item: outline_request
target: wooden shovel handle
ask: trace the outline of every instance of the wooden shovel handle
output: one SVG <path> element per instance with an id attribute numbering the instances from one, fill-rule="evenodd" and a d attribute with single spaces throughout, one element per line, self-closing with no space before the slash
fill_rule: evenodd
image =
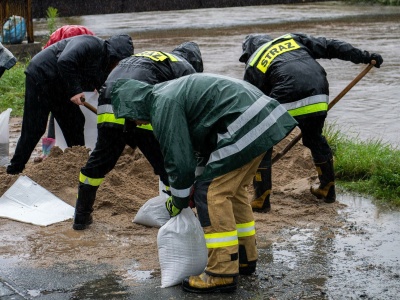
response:
<path id="1" fill-rule="evenodd" d="M 370 70 L 376 63 L 376 61 L 372 60 L 368 66 L 358 75 L 332 100 L 328 105 L 328 110 L 330 110 L 344 95 L 362 79 Z M 273 164 L 281 158 L 300 140 L 302 136 L 301 132 L 296 136 L 288 143 L 284 149 L 283 149 L 273 157 L 271 162 Z"/>
<path id="2" fill-rule="evenodd" d="M 94 113 L 97 114 L 97 109 L 93 106 L 90 104 L 86 102 L 84 97 L 81 97 L 80 99 L 84 106 Z"/>

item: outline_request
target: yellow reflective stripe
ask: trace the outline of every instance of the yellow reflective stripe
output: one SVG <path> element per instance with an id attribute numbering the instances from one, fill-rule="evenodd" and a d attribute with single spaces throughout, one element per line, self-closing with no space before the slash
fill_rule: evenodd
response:
<path id="1" fill-rule="evenodd" d="M 258 51 L 257 52 L 254 58 L 251 60 L 250 65 L 250 66 L 254 66 L 254 65 L 258 60 L 259 58 L 266 48 L 267 48 L 273 43 L 278 40 L 291 37 L 291 35 L 290 34 L 286 34 L 282 36 L 277 38 L 272 41 L 269 42 L 262 46 L 262 48 Z"/>
<path id="2" fill-rule="evenodd" d="M 237 230 L 236 230 L 228 232 L 218 233 L 205 234 L 206 246 L 208 248 L 219 248 L 238 245 L 238 241 Z"/>
<path id="3" fill-rule="evenodd" d="M 163 61 L 167 59 L 167 57 L 170 61 L 175 62 L 179 60 L 173 55 L 168 53 L 167 53 L 159 51 L 143 51 L 145 52 L 138 53 L 133 56 L 146 57 L 154 61 Z"/>
<path id="4" fill-rule="evenodd" d="M 279 43 L 275 44 L 268 48 L 268 49 L 263 55 L 260 59 L 257 65 L 257 70 L 258 68 L 261 72 L 265 73 L 272 62 L 276 57 L 284 53 L 295 50 L 300 48 L 300 45 L 296 43 L 297 42 L 293 39 L 288 39 L 290 40 L 285 40 Z"/>
<path id="5" fill-rule="evenodd" d="M 150 124 L 147 124 L 143 125 L 137 125 L 137 127 L 142 129 L 149 130 L 153 130 L 152 125 Z"/>
<path id="6" fill-rule="evenodd" d="M 97 124 L 106 123 L 114 123 L 122 125 L 126 124 L 125 123 L 125 118 L 119 118 L 117 119 L 114 114 L 110 113 L 105 113 L 103 114 L 97 115 Z"/>
<path id="7" fill-rule="evenodd" d="M 241 237 L 245 237 L 255 235 L 255 222 L 253 219 L 253 221 L 246 223 L 238 224 L 236 225 L 239 239 Z"/>
<path id="8" fill-rule="evenodd" d="M 326 103 L 316 103 L 318 104 L 307 105 L 309 106 L 300 107 L 296 109 L 293 109 L 288 111 L 291 116 L 296 116 L 309 114 L 318 112 L 323 111 L 327 111 L 328 107 L 328 104 Z"/>
<path id="9" fill-rule="evenodd" d="M 173 62 L 175 62 L 179 60 L 173 55 L 168 53 L 162 52 L 164 54 L 167 56 L 168 56 L 169 59 Z"/>
<path id="10" fill-rule="evenodd" d="M 104 178 L 91 178 L 86 176 L 81 173 L 80 173 L 79 177 L 79 181 L 84 184 L 87 184 L 93 186 L 99 186 L 104 180 Z"/>

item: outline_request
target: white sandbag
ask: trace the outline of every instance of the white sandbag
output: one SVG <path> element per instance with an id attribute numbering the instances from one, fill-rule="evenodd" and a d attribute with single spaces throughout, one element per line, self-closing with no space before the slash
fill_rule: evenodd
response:
<path id="1" fill-rule="evenodd" d="M 0 113 L 0 166 L 4 166 L 8 164 L 9 162 L 9 122 L 10 114 L 12 110 L 11 107 Z"/>
<path id="2" fill-rule="evenodd" d="M 139 210 L 133 220 L 133 222 L 139 224 L 147 226 L 160 228 L 162 226 L 170 219 L 170 217 L 165 205 L 167 199 L 169 195 L 162 191 L 166 189 L 164 184 L 159 180 L 159 196 L 152 198 L 145 203 Z"/>
<path id="3" fill-rule="evenodd" d="M 139 210 L 133 220 L 133 222 L 139 224 L 147 226 L 160 228 L 162 226 L 170 220 L 170 217 L 165 205 L 165 197 L 161 196 L 156 197 L 152 198 L 145 203 Z"/>
<path id="4" fill-rule="evenodd" d="M 208 253 L 204 236 L 204 233 L 199 221 L 190 208 L 186 208 L 177 216 L 172 218 L 164 225 L 159 230 L 157 240 L 159 258 L 161 270 L 161 287 L 164 288 L 180 284 L 185 277 L 193 275 L 198 275 L 204 271 L 207 263 Z"/>

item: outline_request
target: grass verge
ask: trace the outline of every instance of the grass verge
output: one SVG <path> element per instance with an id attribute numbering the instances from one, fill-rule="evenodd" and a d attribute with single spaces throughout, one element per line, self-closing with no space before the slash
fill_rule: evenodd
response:
<path id="1" fill-rule="evenodd" d="M 396 206 L 400 206 L 400 151 L 396 148 L 379 140 L 371 140 L 363 141 L 357 138 L 351 138 L 347 137 L 336 128 L 335 125 L 327 125 L 324 132 L 334 152 L 334 159 L 335 171 L 338 184 L 346 190 L 359 193 L 363 195 L 373 196 L 377 201 L 392 204 Z"/>

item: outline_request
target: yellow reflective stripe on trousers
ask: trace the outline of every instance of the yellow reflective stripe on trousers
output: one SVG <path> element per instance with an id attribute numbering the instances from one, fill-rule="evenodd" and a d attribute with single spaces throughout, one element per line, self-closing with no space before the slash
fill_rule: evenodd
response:
<path id="1" fill-rule="evenodd" d="M 207 234 L 203 235 L 205 236 L 206 244 L 207 248 L 219 248 L 238 245 L 238 241 L 237 230 L 232 231 L 220 233 L 215 233 Z"/>
<path id="2" fill-rule="evenodd" d="M 250 236 L 255 235 L 255 222 L 253 219 L 253 221 L 246 223 L 238 224 L 236 225 L 239 239 L 241 237 L 246 237 Z"/>
<path id="3" fill-rule="evenodd" d="M 79 180 L 81 183 L 93 186 L 99 186 L 104 180 L 104 178 L 91 178 L 86 176 L 81 173 L 80 172 L 79 179 Z"/>

